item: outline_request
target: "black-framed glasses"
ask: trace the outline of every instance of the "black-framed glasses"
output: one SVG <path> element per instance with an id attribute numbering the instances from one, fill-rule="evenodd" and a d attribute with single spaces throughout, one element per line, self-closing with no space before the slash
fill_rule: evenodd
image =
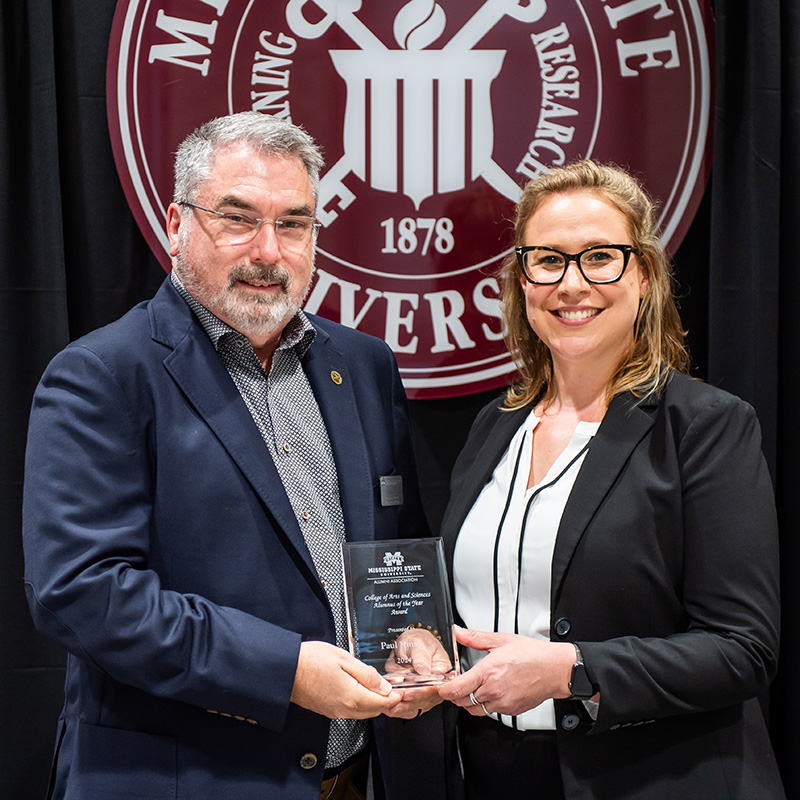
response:
<path id="1" fill-rule="evenodd" d="M 631 245 L 615 244 L 593 246 L 573 255 L 556 249 L 539 246 L 519 246 L 515 248 L 518 263 L 527 281 L 534 284 L 550 285 L 561 283 L 570 264 L 574 260 L 584 280 L 592 284 L 607 284 L 619 281 L 624 273 L 629 261 L 631 254 L 639 255 L 639 251 Z"/>
<path id="2" fill-rule="evenodd" d="M 209 213 L 218 219 L 219 224 L 216 237 L 231 244 L 242 244 L 251 241 L 258 233 L 264 223 L 272 223 L 279 242 L 291 246 L 299 246 L 307 244 L 313 234 L 322 224 L 314 217 L 299 215 L 285 215 L 274 219 L 260 218 L 245 210 L 238 209 L 225 211 L 215 211 L 187 201 L 178 201 L 179 205 L 193 208 Z"/>

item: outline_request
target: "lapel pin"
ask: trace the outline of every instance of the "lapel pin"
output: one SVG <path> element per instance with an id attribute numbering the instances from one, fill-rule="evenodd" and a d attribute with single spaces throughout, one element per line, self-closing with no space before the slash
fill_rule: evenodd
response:
<path id="1" fill-rule="evenodd" d="M 330 374 L 332 381 L 337 385 L 342 385 L 342 377 L 340 373 L 336 370 L 332 370 Z"/>

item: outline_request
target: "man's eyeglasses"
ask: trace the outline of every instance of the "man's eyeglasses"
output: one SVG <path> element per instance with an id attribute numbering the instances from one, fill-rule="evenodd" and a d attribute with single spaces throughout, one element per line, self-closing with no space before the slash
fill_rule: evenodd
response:
<path id="1" fill-rule="evenodd" d="M 560 283 L 564 277 L 571 261 L 575 261 L 584 279 L 590 284 L 604 284 L 618 282 L 624 273 L 629 261 L 631 254 L 639 254 L 639 250 L 629 245 L 609 244 L 592 246 L 576 254 L 571 254 L 552 248 L 537 246 L 519 246 L 515 248 L 518 263 L 527 281 L 533 284 L 551 285 Z"/>
<path id="2" fill-rule="evenodd" d="M 206 212 L 217 218 L 218 222 L 217 238 L 232 244 L 242 244 L 251 241 L 258 233 L 264 223 L 271 223 L 280 242 L 286 245 L 299 246 L 307 244 L 313 234 L 322 224 L 313 217 L 298 215 L 281 216 L 275 219 L 259 218 L 244 210 L 215 211 L 184 200 L 177 204 Z"/>

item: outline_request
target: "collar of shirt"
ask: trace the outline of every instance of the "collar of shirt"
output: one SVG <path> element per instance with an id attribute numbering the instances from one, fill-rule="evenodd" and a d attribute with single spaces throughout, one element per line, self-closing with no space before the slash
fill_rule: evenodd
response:
<path id="1" fill-rule="evenodd" d="M 170 276 L 172 284 L 197 317 L 212 343 L 217 351 L 222 338 L 229 336 L 240 337 L 246 339 L 246 336 L 225 323 L 194 298 L 186 288 L 173 269 Z M 298 358 L 302 358 L 308 350 L 316 337 L 316 330 L 302 310 L 299 310 L 295 316 L 291 318 L 282 331 L 280 343 L 277 350 L 295 348 Z"/>

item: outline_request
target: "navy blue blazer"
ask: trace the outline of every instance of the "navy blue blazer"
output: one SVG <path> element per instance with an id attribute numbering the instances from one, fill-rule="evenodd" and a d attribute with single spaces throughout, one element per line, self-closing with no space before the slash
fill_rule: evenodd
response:
<path id="1" fill-rule="evenodd" d="M 551 641 L 578 642 L 591 675 L 602 696 L 596 721 L 590 719 L 581 701 L 555 700 L 559 756 L 567 800 L 731 800 L 783 798 L 783 791 L 756 696 L 767 688 L 777 668 L 779 617 L 777 526 L 772 487 L 761 449 L 760 430 L 752 407 L 730 394 L 676 373 L 660 397 L 641 401 L 625 393 L 614 398 L 587 453 L 562 516 L 552 560 Z M 495 400 L 480 412 L 453 472 L 451 500 L 442 523 L 449 562 L 463 521 L 530 408 L 503 412 Z"/>
<path id="2" fill-rule="evenodd" d="M 51 362 L 36 392 L 29 429 L 23 514 L 27 592 L 35 624 L 69 650 L 65 705 L 59 721 L 53 798 L 287 799 L 318 798 L 330 721 L 289 702 L 301 641 L 336 641 L 332 614 L 291 507 L 269 453 L 239 393 L 201 325 L 167 279 L 153 300 L 136 307 L 120 320 L 73 343 Z M 351 541 L 428 535 L 419 499 L 404 394 L 393 355 L 383 341 L 310 315 L 318 335 L 302 361 L 327 427 L 337 465 L 346 530 Z M 396 506 L 382 506 L 378 481 L 389 474 L 404 477 L 404 502 Z"/>

